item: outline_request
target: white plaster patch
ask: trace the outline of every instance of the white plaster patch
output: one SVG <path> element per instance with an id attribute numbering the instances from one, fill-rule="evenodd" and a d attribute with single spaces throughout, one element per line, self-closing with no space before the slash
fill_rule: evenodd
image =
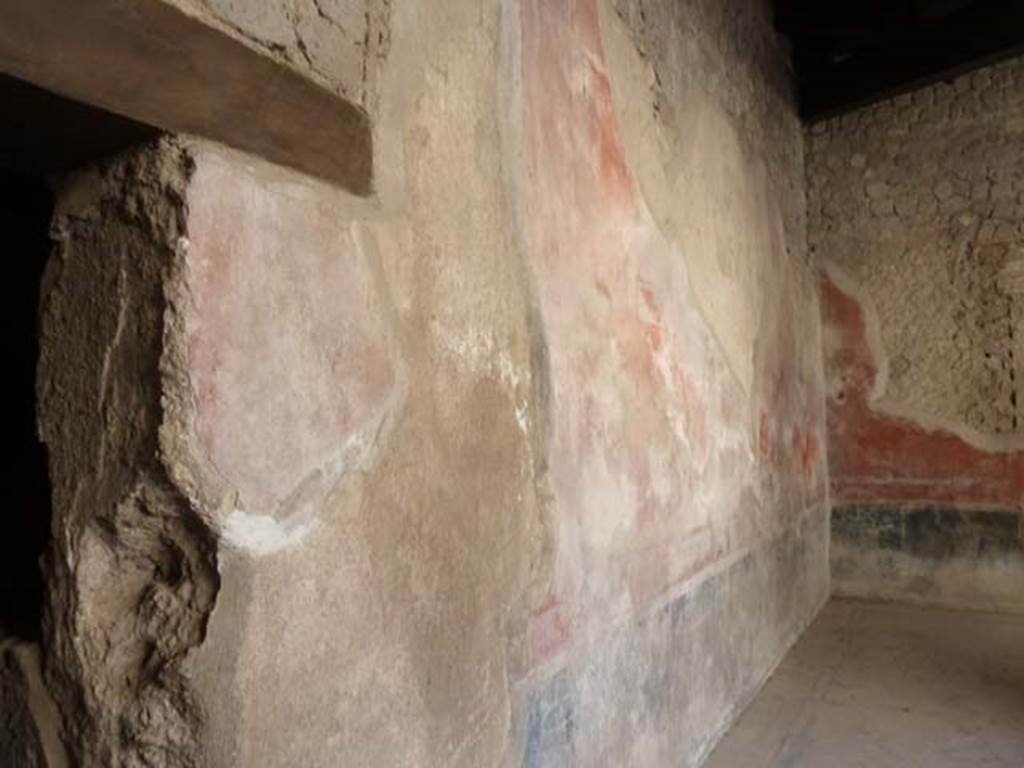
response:
<path id="1" fill-rule="evenodd" d="M 445 353 L 475 373 L 494 376 L 507 385 L 517 387 L 521 378 L 506 350 L 501 349 L 492 335 L 475 329 L 467 329 L 462 332 L 438 329 L 437 333 Z"/>
<path id="2" fill-rule="evenodd" d="M 300 544 L 320 526 L 319 514 L 331 493 L 351 470 L 365 468 L 374 443 L 372 434 L 362 431 L 350 436 L 339 454 L 328 458 L 320 468 L 312 472 L 296 485 L 290 495 L 279 504 L 272 514 L 261 512 L 247 511 L 238 504 L 237 496 L 233 493 L 225 499 L 224 508 L 232 510 L 224 515 L 221 527 L 221 539 L 226 544 L 255 556 L 263 556 L 276 553 Z"/>
<path id="3" fill-rule="evenodd" d="M 229 514 L 225 520 L 222 531 L 222 540 L 228 545 L 258 556 L 269 555 L 300 544 L 317 526 L 317 520 L 309 520 L 297 524 L 279 521 L 269 515 L 248 513 L 237 508 Z"/>
<path id="4" fill-rule="evenodd" d="M 525 435 L 528 429 L 528 404 L 524 402 L 520 404 L 515 405 L 515 415 L 517 423 L 521 432 Z"/>

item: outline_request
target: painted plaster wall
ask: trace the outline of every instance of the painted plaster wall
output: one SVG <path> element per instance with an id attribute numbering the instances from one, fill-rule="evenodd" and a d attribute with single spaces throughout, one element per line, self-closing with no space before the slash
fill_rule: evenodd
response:
<path id="1" fill-rule="evenodd" d="M 73 692 L 105 677 L 103 658 L 69 644 L 53 666 L 68 678 L 58 697 L 92 745 L 84 765 L 332 766 L 337 765 L 696 765 L 827 597 L 827 464 L 817 295 L 803 240 L 802 139 L 767 5 L 744 2 L 451 2 L 434 6 L 406 0 L 391 5 L 388 58 L 381 68 L 375 127 L 375 197 L 361 198 L 244 155 L 185 138 L 112 165 L 149 184 L 151 196 L 113 207 L 150 225 L 135 252 L 160 312 L 141 315 L 145 370 L 145 462 L 165 493 L 155 519 L 179 533 L 194 590 L 159 600 L 165 621 L 184 627 L 149 687 L 110 690 L 126 707 L 108 716 Z M 92 550 L 76 543 L 54 611 L 66 610 L 81 580 L 126 557 L 116 515 Z M 132 476 L 115 475 L 96 499 L 75 497 L 71 464 L 60 508 L 76 532 L 135 498 Z M 149 670 L 135 650 L 153 639 L 139 598 L 139 622 L 107 631 L 96 645 L 124 661 L 121 671 Z M 82 368 L 104 377 L 105 348 L 127 343 L 106 318 L 81 346 Z M 105 240 L 75 263 L 96 259 L 115 276 L 126 251 Z M 94 409 L 87 381 L 65 402 Z M 140 562 L 165 540 L 134 541 Z M 174 722 L 172 744 L 144 728 Z M 148 168 L 178 169 L 163 184 Z M 65 351 L 56 321 L 49 346 Z M 129 514 L 122 535 L 141 525 Z M 66 614 L 89 624 L 81 607 Z"/>
<path id="2" fill-rule="evenodd" d="M 768 85 L 758 80 L 761 59 L 746 64 L 731 103 L 718 103 L 710 92 L 743 46 L 700 52 L 709 38 L 730 41 L 728 22 L 745 16 L 696 7 L 674 19 L 679 32 L 701 12 L 709 19 L 676 44 L 714 63 L 705 78 L 650 87 L 681 52 L 629 20 L 637 10 L 582 2 L 452 6 L 441 18 L 410 6 L 395 7 L 378 130 L 380 199 L 366 204 L 203 152 L 190 191 L 189 261 L 195 316 L 185 346 L 197 394 L 182 454 L 198 487 L 207 487 L 203 464 L 275 467 L 269 476 L 214 478 L 206 505 L 230 498 L 220 514 L 225 585 L 196 674 L 221 696 L 220 664 L 234 667 L 233 703 L 210 721 L 222 761 L 320 764 L 337 751 L 374 763 L 551 764 L 570 752 L 575 764 L 696 762 L 827 595 L 822 391 L 814 285 L 803 259 L 800 132 L 763 9 L 743 29 L 779 71 Z M 263 326 L 270 286 L 305 284 L 318 296 L 354 292 L 343 304 L 369 350 L 316 374 L 364 394 L 344 419 L 325 428 L 321 447 L 332 467 L 304 519 L 282 502 L 317 465 L 288 466 L 296 445 L 317 442 L 316 433 L 285 417 L 271 440 L 253 429 L 250 405 L 220 405 L 251 386 L 253 403 L 279 386 L 280 374 L 261 379 L 274 333 L 261 334 L 230 374 L 225 363 L 239 331 Z M 741 325 L 708 323 L 697 298 L 722 291 L 751 298 Z M 272 549 L 232 534 L 230 520 L 253 525 L 251 500 L 263 495 L 261 533 L 276 532 Z M 723 206 L 681 215 L 669 201 L 711 183 Z M 542 715 L 563 697 L 571 689 L 573 733 Z M 314 349 L 338 326 L 307 306 Z M 613 680 L 650 678 L 650 692 L 609 694 Z M 680 117 L 658 124 L 656 100 L 687 104 Z M 297 391 L 309 391 L 310 355 L 296 353 Z M 267 717 L 297 723 L 288 741 L 265 729 Z M 327 260 L 302 269 L 273 254 L 286 251 Z M 703 147 L 675 146 L 693 125 L 703 125 Z M 255 441 L 223 440 L 224 457 L 210 461 L 219 437 L 247 432 Z M 334 394 L 315 387 L 314 424 Z M 346 276 L 331 287 L 325 265 L 337 261 Z M 689 253 L 703 267 L 697 288 L 688 277 Z M 757 108 L 746 123 L 737 116 L 748 95 Z M 603 727 L 629 710 L 631 729 Z M 724 168 L 692 160 L 725 152 Z M 668 155 L 675 158 L 673 177 L 656 175 Z M 659 228 L 647 198 L 674 229 Z M 333 669 L 338 684 L 323 685 L 323 669 Z M 256 265 L 274 263 L 291 278 Z M 275 501 L 261 489 L 279 483 Z"/>
<path id="3" fill-rule="evenodd" d="M 547 596 L 528 624 L 529 676 L 526 765 L 695 764 L 826 596 L 824 422 L 814 286 L 804 259 L 801 141 L 766 6 L 722 3 L 523 3 L 521 58 L 523 70 L 524 236 L 549 352 L 548 480 L 555 533 L 553 573 Z"/>
<path id="4" fill-rule="evenodd" d="M 581 3 L 559 9 L 525 4 L 523 29 L 525 184 L 524 226 L 550 358 L 552 389 L 551 477 L 558 513 L 560 555 L 551 595 L 550 622 L 568 629 L 598 613 L 601 620 L 642 608 L 711 565 L 759 543 L 823 499 L 825 475 L 819 451 L 822 419 L 814 350 L 796 335 L 796 323 L 808 319 L 814 343 L 813 292 L 807 269 L 786 251 L 803 252 L 798 226 L 787 243 L 783 210 L 800 220 L 799 184 L 773 186 L 767 168 L 771 136 L 740 132 L 721 103 L 698 83 L 672 80 L 671 55 L 693 44 L 681 22 L 692 24 L 698 7 L 671 12 L 638 31 L 606 9 L 603 37 L 596 4 Z M 751 319 L 742 326 L 706 322 L 698 294 L 751 296 Z M 789 144 L 771 159 L 799 178 L 799 129 L 782 94 L 774 93 L 774 119 L 788 128 Z M 723 207 L 673 210 L 673 200 L 698 197 L 697 187 L 715 189 Z M 558 651 L 557 639 L 543 636 L 549 629 L 538 622 L 534 651 L 539 662 Z M 652 102 L 658 98 L 678 104 L 679 117 L 660 117 Z M 698 40 L 714 39 L 720 19 L 705 10 L 709 28 L 697 27 Z M 707 68 L 709 82 L 727 68 L 728 48 Z M 648 199 L 676 226 L 667 232 L 655 223 Z M 667 53 L 644 54 L 648 36 L 669 47 Z M 717 173 L 688 156 L 719 155 Z M 723 130 L 719 139 L 700 131 L 700 125 L 717 121 Z M 694 124 L 702 141 L 699 149 L 685 143 Z M 726 348 L 744 349 L 742 360 L 732 367 Z M 690 279 L 690 259 L 701 264 L 699 283 Z M 699 228 L 704 232 L 691 243 L 685 235 Z M 674 168 L 675 175 L 653 173 L 654 168 Z"/>
<path id="5" fill-rule="evenodd" d="M 832 558 L 835 589 L 839 594 L 878 596 L 972 608 L 1024 609 L 1021 511 L 1024 506 L 1024 436 L 1021 430 L 1022 300 L 1018 276 L 1024 244 L 1024 167 L 1019 149 L 1024 115 L 1024 64 L 1019 58 L 811 127 L 808 136 L 809 243 L 821 265 L 828 397 L 829 457 L 834 510 Z"/>
<path id="6" fill-rule="evenodd" d="M 386 212 L 272 169 L 239 167 L 240 159 L 199 151 L 190 204 L 188 294 L 184 354 L 191 362 L 187 396 L 194 409 L 179 432 L 183 474 L 217 510 L 212 524 L 221 531 L 223 585 L 206 646 L 196 658 L 197 681 L 212 714 L 207 742 L 221 765 L 333 765 L 340 756 L 365 765 L 490 764 L 500 755 L 509 717 L 505 623 L 516 620 L 543 542 L 530 445 L 521 425 L 530 384 L 524 298 L 501 236 L 497 187 L 479 182 L 474 207 L 453 223 L 444 209 L 476 177 L 472 157 L 442 154 L 434 142 L 404 192 L 418 199 L 410 213 Z M 409 115 L 407 120 L 446 143 L 467 141 L 445 127 L 460 122 L 457 111 Z M 466 52 L 476 27 L 465 23 L 455 49 Z M 283 718 L 292 724 L 287 734 L 266 726 Z M 254 346 L 230 356 L 243 337 Z M 229 189 L 247 191 L 229 202 Z M 265 420 L 280 406 L 280 420 Z M 255 462 L 267 471 L 249 474 Z"/>

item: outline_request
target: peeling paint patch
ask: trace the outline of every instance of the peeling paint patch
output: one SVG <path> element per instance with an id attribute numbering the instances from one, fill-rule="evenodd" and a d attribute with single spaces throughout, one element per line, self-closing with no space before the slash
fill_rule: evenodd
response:
<path id="1" fill-rule="evenodd" d="M 887 355 L 876 354 L 877 374 L 874 406 L 895 415 L 908 415 L 922 425 L 953 431 L 973 443 L 975 435 L 1016 437 L 1018 448 L 1024 447 L 1024 335 L 1016 331 L 1024 325 L 1024 282 L 1016 281 L 1024 232 L 1024 175 L 1019 138 L 1007 127 L 1024 117 L 1024 59 L 1016 57 L 815 125 L 806 135 L 808 242 L 817 256 L 854 277 L 867 315 L 870 337 Z M 847 282 L 829 269 L 840 288 L 849 293 Z"/>
<path id="2" fill-rule="evenodd" d="M 828 340 L 825 351 L 828 380 L 828 439 L 832 494 L 837 500 L 846 502 L 877 501 L 971 504 L 1016 509 L 1024 502 L 1024 452 L 1015 438 L 975 435 L 971 442 L 950 429 L 921 423 L 912 416 L 881 412 L 874 407 L 879 372 L 883 367 L 877 345 L 872 343 L 867 309 L 856 297 L 839 286 L 828 272 L 821 276 L 823 322 Z"/>

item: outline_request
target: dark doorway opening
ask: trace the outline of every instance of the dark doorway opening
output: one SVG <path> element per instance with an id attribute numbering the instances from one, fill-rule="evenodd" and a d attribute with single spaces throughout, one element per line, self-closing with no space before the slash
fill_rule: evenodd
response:
<path id="1" fill-rule="evenodd" d="M 43 581 L 39 561 L 48 543 L 51 514 L 50 491 L 45 450 L 36 437 L 35 371 L 38 354 L 37 314 L 40 283 L 50 244 L 48 232 L 53 208 L 52 193 L 43 179 L 0 170 L 0 226 L 5 235 L 9 281 L 3 306 L 3 356 L 13 381 L 7 400 L 7 455 L 13 457 L 14 502 L 7 516 L 4 533 L 0 538 L 0 635 L 15 635 L 27 639 L 38 639 L 43 592 Z"/>
<path id="2" fill-rule="evenodd" d="M 11 384 L 6 402 L 5 454 L 12 457 L 13 503 L 6 513 L 0 543 L 0 640 L 11 635 L 34 642 L 40 640 L 45 588 L 41 559 L 49 546 L 52 514 L 51 492 L 45 447 L 38 440 L 36 426 L 36 371 L 39 349 L 38 319 L 41 279 L 51 249 L 50 230 L 56 194 L 65 173 L 157 135 L 156 129 L 68 99 L 13 78 L 0 75 L 0 103 L 4 103 L 4 118 L 0 123 L 0 216 L 8 274 L 3 297 L 3 358 Z"/>

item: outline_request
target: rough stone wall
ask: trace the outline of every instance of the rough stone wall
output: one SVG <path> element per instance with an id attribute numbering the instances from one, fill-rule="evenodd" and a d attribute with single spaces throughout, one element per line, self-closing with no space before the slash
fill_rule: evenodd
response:
<path id="1" fill-rule="evenodd" d="M 161 142 L 83 171 L 68 179 L 58 197 L 53 232 L 57 244 L 44 277 L 38 378 L 40 435 L 48 450 L 53 493 L 53 544 L 45 566 L 49 598 L 44 620 L 46 681 L 61 711 L 64 737 L 75 763 L 88 766 L 199 765 L 198 736 L 202 715 L 181 670 L 188 653 L 202 642 L 218 583 L 214 543 L 182 494 L 173 487 L 158 457 L 157 436 L 162 414 L 160 361 L 164 328 L 165 283 L 184 222 L 183 192 L 191 168 L 186 157 L 173 143 Z"/>
<path id="2" fill-rule="evenodd" d="M 71 743 L 85 745 L 84 765 L 332 766 L 337 765 L 696 765 L 828 596 L 825 429 L 816 286 L 805 259 L 800 132 L 766 2 L 463 1 L 438 4 L 401 0 L 389 9 L 389 55 L 379 71 L 374 148 L 376 198 L 367 199 L 207 143 L 185 139 L 116 163 L 92 182 L 109 222 L 90 215 L 98 204 L 69 188 L 65 257 L 78 271 L 57 271 L 48 347 L 63 351 L 43 366 L 55 383 L 44 430 L 58 450 L 58 554 L 74 556 L 55 564 L 53 681 Z M 130 575 L 105 603 L 97 577 L 116 568 Z M 84 276 L 86 257 L 110 252 L 94 279 Z M 161 622 L 153 621 L 142 581 L 152 584 Z M 96 322 L 70 328 L 73 303 Z M 87 464 L 98 486 L 72 487 Z"/>
<path id="3" fill-rule="evenodd" d="M 1024 436 L 1024 357 L 1020 348 L 1024 300 L 1019 276 L 1024 272 L 1024 155 L 1019 151 L 1024 135 L 1024 59 L 1014 59 L 811 127 L 808 139 L 809 240 L 816 257 L 838 267 L 864 289 L 877 311 L 885 366 L 875 400 L 881 409 L 987 434 Z"/>
<path id="4" fill-rule="evenodd" d="M 1015 59 L 812 126 L 808 132 L 808 240 L 822 271 L 831 481 L 834 502 L 832 561 L 834 587 L 838 594 L 901 599 L 971 608 L 1022 609 L 1019 586 L 1024 570 L 1024 556 L 1019 545 L 1024 494 L 1024 437 L 1021 274 L 1024 269 L 1024 158 L 1019 150 L 1024 130 L 1024 60 Z M 1010 520 L 992 530 L 972 518 Z"/>

